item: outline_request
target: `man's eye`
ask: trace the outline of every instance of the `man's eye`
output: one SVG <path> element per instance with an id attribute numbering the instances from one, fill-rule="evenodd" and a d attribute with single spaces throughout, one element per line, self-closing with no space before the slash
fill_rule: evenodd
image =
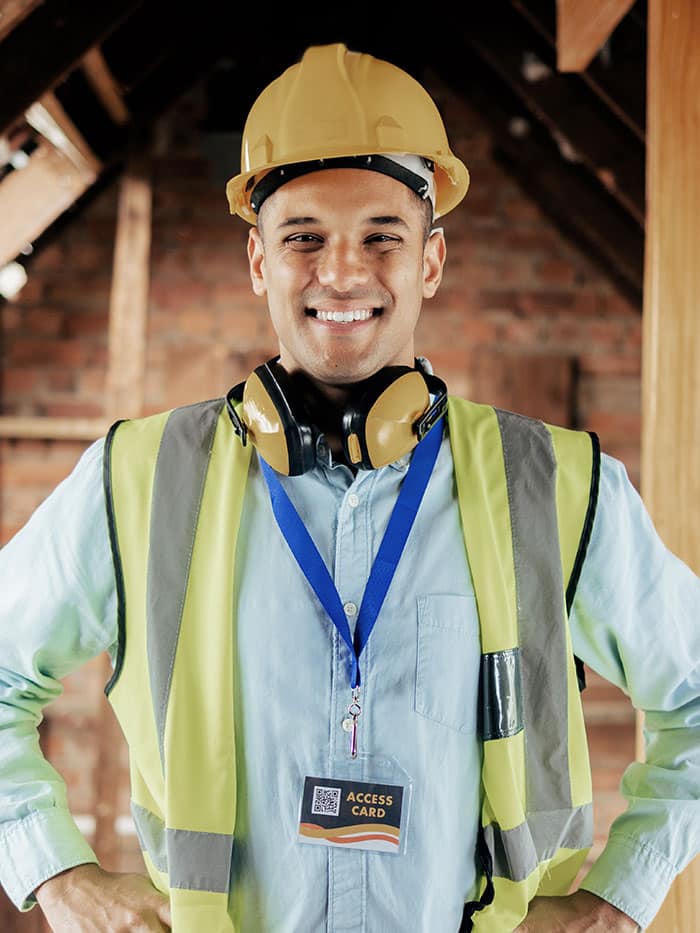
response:
<path id="1" fill-rule="evenodd" d="M 377 243 L 381 244 L 386 243 L 398 243 L 400 242 L 398 237 L 386 234 L 382 234 L 378 233 L 371 236 L 367 238 L 367 243 Z"/>
<path id="2" fill-rule="evenodd" d="M 286 242 L 291 243 L 297 243 L 304 244 L 315 243 L 320 242 L 320 238 L 314 235 L 304 233 L 300 234 L 293 235 L 287 238 Z"/>

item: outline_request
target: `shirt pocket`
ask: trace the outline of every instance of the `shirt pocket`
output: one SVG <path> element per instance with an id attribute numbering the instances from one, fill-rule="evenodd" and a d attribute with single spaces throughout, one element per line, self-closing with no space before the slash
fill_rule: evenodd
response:
<path id="1" fill-rule="evenodd" d="M 447 594 L 435 594 L 418 597 L 418 633 L 415 702 L 415 711 L 422 716 L 463 733 L 472 734 L 476 731 L 480 653 L 479 624 L 475 597 Z"/>

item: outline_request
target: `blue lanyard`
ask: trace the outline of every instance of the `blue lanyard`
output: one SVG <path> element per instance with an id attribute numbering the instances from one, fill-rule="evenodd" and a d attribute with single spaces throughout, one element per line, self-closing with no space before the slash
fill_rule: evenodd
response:
<path id="1" fill-rule="evenodd" d="M 407 540 L 435 463 L 443 434 L 444 418 L 440 419 L 414 449 L 409 468 L 404 479 L 372 568 L 362 601 L 353 640 L 341 600 L 331 576 L 304 524 L 272 468 L 260 457 L 261 468 L 269 489 L 272 508 L 279 527 L 298 564 L 325 610 L 349 649 L 352 657 L 351 687 L 355 690 L 360 684 L 359 659 L 375 624 Z"/>

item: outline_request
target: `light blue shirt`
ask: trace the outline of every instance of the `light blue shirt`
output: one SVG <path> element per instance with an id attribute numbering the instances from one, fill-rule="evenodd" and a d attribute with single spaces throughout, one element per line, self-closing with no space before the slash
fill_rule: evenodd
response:
<path id="1" fill-rule="evenodd" d="M 361 660 L 363 706 L 359 732 L 360 754 L 393 757 L 412 784 L 405 853 L 387 854 L 300 844 L 297 833 L 304 775 L 324 776 L 332 756 L 347 749 L 348 734 L 342 727 L 350 700 L 348 656 L 344 645 L 303 576 L 275 522 L 265 481 L 253 456 L 241 522 L 236 582 L 238 807 L 230 908 L 238 933 L 408 933 L 457 933 L 465 900 L 476 897 L 475 843 L 480 810 L 481 749 L 476 732 L 477 677 L 480 646 L 475 600 L 460 527 L 449 442 L 445 437 L 424 499 L 385 602 Z M 646 714 L 647 763 L 630 763 L 621 786 L 630 808 L 614 822 L 608 843 L 583 884 L 647 927 L 677 874 L 700 849 L 700 664 L 700 581 L 660 540 L 621 463 L 604 454 L 598 510 L 570 621 L 574 650 L 586 664 L 626 692 Z M 102 492 L 102 441 L 97 442 L 0 554 L 0 880 L 17 906 L 30 906 L 32 892 L 46 877 L 96 857 L 68 814 L 64 783 L 39 751 L 35 730 L 44 704 L 59 695 L 61 678 L 100 652 L 115 654 L 117 637 L 115 589 Z M 409 459 L 354 476 L 347 467 L 332 463 L 322 442 L 316 467 L 304 476 L 281 479 L 331 572 L 351 626 Z"/>

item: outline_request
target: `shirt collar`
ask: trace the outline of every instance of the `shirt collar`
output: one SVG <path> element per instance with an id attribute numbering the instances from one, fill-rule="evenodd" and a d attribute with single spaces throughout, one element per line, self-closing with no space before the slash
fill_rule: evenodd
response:
<path id="1" fill-rule="evenodd" d="M 335 461 L 331 450 L 325 439 L 325 435 L 321 433 L 317 438 L 316 443 L 316 461 L 319 466 L 331 469 L 348 466 L 342 461 Z M 386 465 L 401 472 L 406 472 L 410 462 L 410 452 L 394 461 Z"/>

